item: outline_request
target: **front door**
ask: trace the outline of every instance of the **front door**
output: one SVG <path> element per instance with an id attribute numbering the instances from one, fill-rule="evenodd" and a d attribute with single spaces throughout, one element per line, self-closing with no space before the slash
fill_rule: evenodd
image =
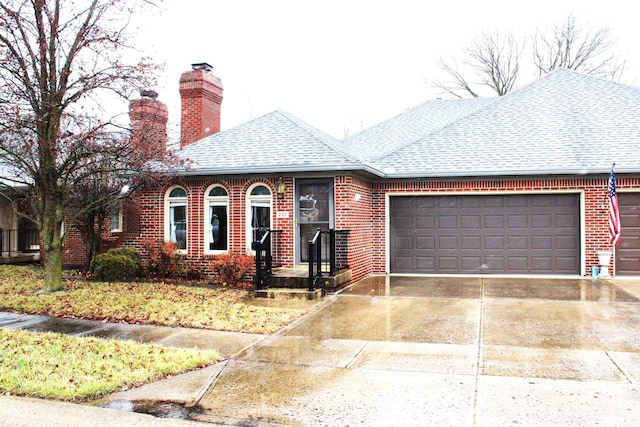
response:
<path id="1" fill-rule="evenodd" d="M 309 241 L 313 239 L 317 229 L 327 230 L 334 226 L 334 203 L 333 178 L 324 178 L 320 179 L 300 179 L 296 181 L 296 216 L 297 230 L 296 230 L 298 246 L 298 264 L 309 262 L 308 245 Z"/>

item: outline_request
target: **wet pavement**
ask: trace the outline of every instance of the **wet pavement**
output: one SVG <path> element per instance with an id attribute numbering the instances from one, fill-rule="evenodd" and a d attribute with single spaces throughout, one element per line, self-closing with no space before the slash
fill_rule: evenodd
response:
<path id="1" fill-rule="evenodd" d="M 367 278 L 337 295 L 329 296 L 307 315 L 276 334 L 264 337 L 220 333 L 188 339 L 189 330 L 174 334 L 147 335 L 152 342 L 192 343 L 200 340 L 208 346 L 226 346 L 228 359 L 214 366 L 110 396 L 92 404 L 130 410 L 137 405 L 164 406 L 191 420 L 228 425 L 259 426 L 322 425 L 451 425 L 484 426 L 521 425 L 634 425 L 640 416 L 640 280 L 595 281 L 570 279 L 442 278 L 383 276 Z"/>

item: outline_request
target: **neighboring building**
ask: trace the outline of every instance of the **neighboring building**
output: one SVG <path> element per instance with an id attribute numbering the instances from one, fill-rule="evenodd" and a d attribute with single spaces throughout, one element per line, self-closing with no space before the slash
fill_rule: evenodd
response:
<path id="1" fill-rule="evenodd" d="M 494 99 L 432 100 L 340 142 L 284 111 L 275 111 L 220 133 L 221 83 L 206 64 L 199 64 L 180 78 L 182 101 L 182 147 L 176 154 L 189 162 L 172 184 L 161 191 L 149 191 L 138 197 L 135 232 L 122 232 L 120 243 L 141 248 L 144 240 L 173 240 L 192 266 L 206 271 L 212 256 L 231 250 L 251 251 L 257 228 L 280 229 L 281 265 L 291 268 L 305 264 L 308 255 L 307 244 L 317 228 L 349 230 L 347 262 L 355 280 L 373 273 L 429 274 L 589 275 L 599 249 L 612 249 L 608 242 L 606 189 L 609 171 L 615 161 L 623 231 L 620 245 L 615 251 L 612 274 L 640 276 L 640 89 L 562 69 L 555 70 L 516 92 Z"/>
<path id="2" fill-rule="evenodd" d="M 0 263 L 6 263 L 29 262 L 38 260 L 40 255 L 39 237 L 36 224 L 17 213 L 19 212 L 26 212 L 26 203 L 20 203 L 23 201 L 15 190 L 15 184 L 5 179 L 5 177 L 14 175 L 14 171 L 6 165 L 0 164 Z"/>

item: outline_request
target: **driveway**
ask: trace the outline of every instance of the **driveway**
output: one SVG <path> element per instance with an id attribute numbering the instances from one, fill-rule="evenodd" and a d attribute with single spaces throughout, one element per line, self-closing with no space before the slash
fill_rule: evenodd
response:
<path id="1" fill-rule="evenodd" d="M 331 296 L 308 315 L 277 334 L 268 337 L 220 365 L 219 372 L 198 403 L 202 411 L 190 415 L 195 420 L 234 425 L 442 425 L 461 426 L 536 425 L 635 425 L 640 415 L 640 280 L 598 281 L 569 279 L 443 278 L 382 276 L 367 278 L 335 296 Z"/>

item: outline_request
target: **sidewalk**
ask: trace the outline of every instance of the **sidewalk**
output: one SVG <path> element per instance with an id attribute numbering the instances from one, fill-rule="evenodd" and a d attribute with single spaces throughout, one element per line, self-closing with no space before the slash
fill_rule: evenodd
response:
<path id="1" fill-rule="evenodd" d="M 634 425 L 640 417 L 640 280 L 595 281 L 575 279 L 439 278 L 399 277 L 371 277 L 330 298 L 282 331 L 268 336 L 80 321 L 0 314 L 0 326 L 31 329 L 60 327 L 64 333 L 131 338 L 162 343 L 225 348 L 224 355 L 234 355 L 219 364 L 109 396 L 90 404 L 130 410 L 150 402 L 171 402 L 167 410 L 180 417 L 182 408 L 192 420 L 223 425 L 270 426 L 365 425 L 555 426 L 560 425 Z M 4 396 L 0 398 L 0 425 L 152 425 L 199 425 L 192 422 L 163 419 L 110 409 Z"/>

